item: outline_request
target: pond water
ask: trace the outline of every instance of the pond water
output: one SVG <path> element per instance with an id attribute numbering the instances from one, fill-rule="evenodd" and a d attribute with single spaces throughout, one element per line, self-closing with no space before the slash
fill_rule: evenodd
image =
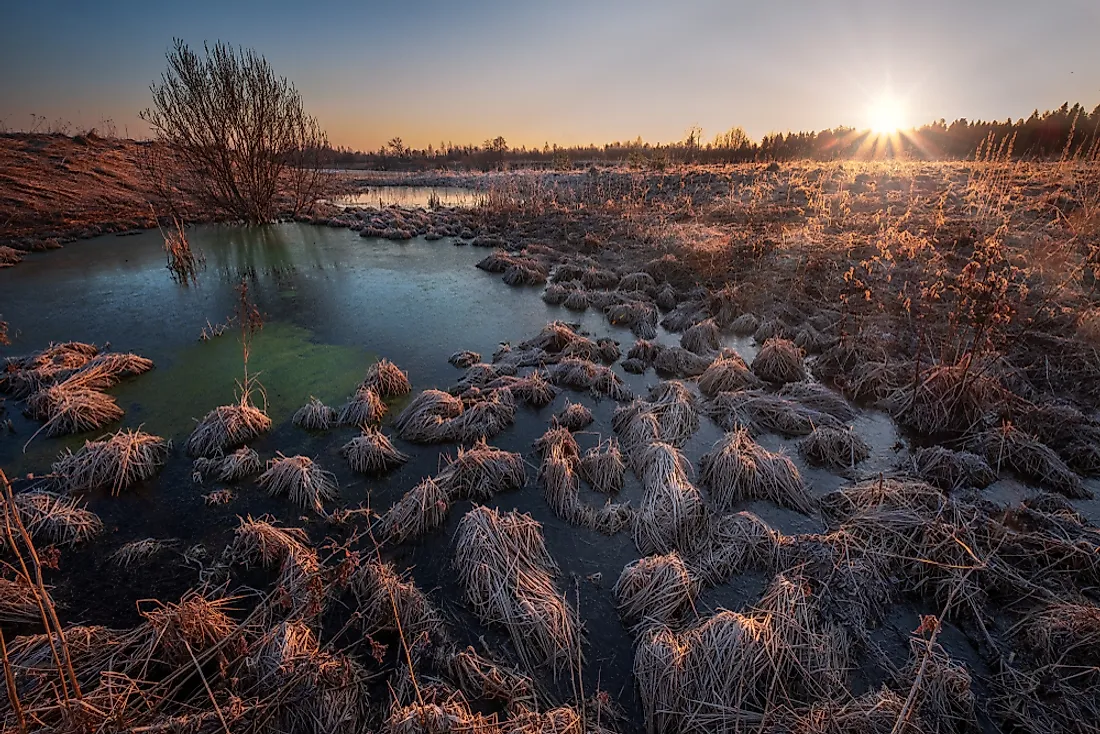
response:
<path id="1" fill-rule="evenodd" d="M 339 197 L 333 203 L 339 206 L 373 207 L 380 208 L 391 206 L 406 208 L 428 208 L 434 204 L 438 206 L 468 208 L 473 206 L 477 203 L 479 196 L 475 190 L 460 187 L 398 186 L 379 186 L 365 187 L 356 193 Z"/>
<path id="2" fill-rule="evenodd" d="M 182 446 L 198 417 L 231 400 L 242 371 L 240 343 L 233 329 L 206 342 L 199 339 L 204 327 L 225 322 L 236 304 L 235 286 L 244 278 L 266 324 L 254 340 L 250 369 L 263 384 L 274 429 L 252 444 L 266 460 L 278 452 L 310 455 L 339 478 L 342 507 L 368 504 L 382 513 L 423 478 L 435 474 L 454 447 L 394 443 L 413 459 L 383 480 L 369 480 L 351 472 L 338 449 L 357 432 L 344 427 L 319 435 L 294 428 L 289 418 L 311 395 L 338 407 L 378 357 L 390 358 L 409 373 L 414 391 L 451 386 L 463 373 L 446 363 L 451 352 L 471 348 L 488 360 L 501 342 L 520 343 L 553 319 L 575 322 L 594 337 L 611 336 L 626 350 L 635 338 L 593 311 L 579 314 L 542 302 L 539 288 L 513 288 L 473 267 L 486 251 L 417 239 L 402 243 L 360 238 L 354 231 L 295 224 L 250 228 L 205 225 L 190 232 L 191 244 L 205 255 L 207 266 L 197 286 L 183 287 L 170 280 L 156 231 L 130 237 L 102 237 L 29 257 L 19 266 L 0 273 L 0 311 L 11 326 L 16 343 L 0 356 L 33 351 L 53 341 L 85 340 L 154 359 L 155 370 L 110 390 L 127 413 L 121 424 L 171 438 L 176 443 L 167 465 L 157 478 L 117 497 L 85 497 L 107 529 L 92 545 L 62 552 L 59 571 L 50 575 L 64 621 L 123 626 L 137 623 L 136 603 L 143 599 L 175 600 L 196 582 L 200 554 L 182 552 L 198 544 L 211 562 L 231 540 L 239 516 L 272 514 L 285 524 L 306 527 L 315 540 L 347 533 L 281 499 L 272 499 L 250 481 L 234 488 L 237 497 L 227 505 L 208 507 L 201 496 L 221 486 L 195 484 Z M 623 706 L 632 722 L 641 722 L 632 676 L 633 640 L 619 621 L 611 588 L 623 567 L 639 555 L 627 531 L 611 538 L 565 524 L 550 513 L 536 479 L 537 460 L 532 445 L 567 398 L 589 404 L 598 421 L 578 437 L 584 450 L 611 434 L 613 402 L 567 392 L 541 411 L 519 406 L 516 424 L 490 443 L 525 456 L 529 468 L 526 488 L 497 497 L 489 504 L 530 513 L 543 523 L 547 546 L 563 570 L 558 587 L 579 605 L 587 639 L 584 681 L 589 693 L 598 685 Z M 390 560 L 409 570 L 452 623 L 459 641 L 481 647 L 480 638 L 507 660 L 507 647 L 497 630 L 487 630 L 469 613 L 452 567 L 454 530 L 471 503 L 455 505 L 444 528 L 425 540 L 388 551 Z M 0 464 L 13 476 L 47 472 L 58 452 L 94 436 L 28 440 L 37 428 L 10 400 L 2 419 L 10 419 L 14 433 L 0 433 Z M 886 471 L 898 461 L 899 436 L 888 417 L 866 411 L 854 426 L 875 448 L 864 472 Z M 720 607 L 741 609 L 756 602 L 767 579 L 747 575 L 703 594 L 699 613 Z M 176 554 L 127 571 L 110 560 L 110 554 L 128 542 L 148 537 L 178 539 Z M 755 501 L 744 505 L 787 534 L 821 530 L 820 521 Z M 842 476 L 808 467 L 797 458 L 793 441 L 767 435 L 760 442 L 792 456 L 817 495 L 848 482 Z M 684 450 L 695 464 L 721 433 L 706 420 Z M 659 381 L 652 371 L 641 377 L 619 372 L 637 394 Z M 636 504 L 642 489 L 632 477 L 621 497 Z M 752 358 L 752 341 L 730 338 L 726 343 Z M 907 645 L 907 621 L 892 632 L 898 645 Z M 605 499 L 585 487 L 583 501 L 598 505 Z M 384 430 L 400 410 L 404 400 L 391 403 Z M 674 345 L 679 336 L 661 332 L 657 340 Z"/>

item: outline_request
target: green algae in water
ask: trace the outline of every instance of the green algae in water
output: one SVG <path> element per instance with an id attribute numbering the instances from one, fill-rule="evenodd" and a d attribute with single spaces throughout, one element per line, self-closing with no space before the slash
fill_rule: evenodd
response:
<path id="1" fill-rule="evenodd" d="M 242 351 L 240 341 L 233 332 L 227 331 L 223 336 L 180 350 L 171 361 L 132 381 L 128 381 L 112 391 L 127 414 L 122 423 L 129 426 L 143 425 L 145 431 L 174 439 L 186 438 L 194 428 L 195 421 L 217 406 L 231 404 L 238 399 L 238 383 L 243 377 Z M 336 407 L 352 393 L 374 357 L 362 349 L 311 342 L 312 332 L 285 322 L 267 323 L 254 337 L 249 362 L 250 375 L 258 379 L 266 395 L 268 415 L 276 426 L 290 420 L 294 412 L 313 396 Z M 262 406 L 263 397 L 256 391 L 252 401 Z"/>

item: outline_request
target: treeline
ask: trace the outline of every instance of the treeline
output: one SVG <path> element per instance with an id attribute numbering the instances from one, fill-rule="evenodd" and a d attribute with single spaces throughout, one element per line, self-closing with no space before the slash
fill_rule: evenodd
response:
<path id="1" fill-rule="evenodd" d="M 676 163 L 728 163 L 808 159 L 825 160 L 893 157 L 919 159 L 968 159 L 987 154 L 990 149 L 1020 159 L 1051 159 L 1085 156 L 1095 159 L 1100 148 L 1100 104 L 1088 112 L 1082 105 L 1065 103 L 1059 109 L 1033 113 L 1026 118 L 991 121 L 959 119 L 949 123 L 943 119 L 890 136 L 843 127 L 813 132 L 772 133 L 755 142 L 738 126 L 705 141 L 701 128 L 690 128 L 683 140 L 668 144 L 653 144 L 640 139 L 596 145 L 563 147 L 547 143 L 542 147 L 510 146 L 502 136 L 477 145 L 443 142 L 420 149 L 410 148 L 397 136 L 379 150 L 363 152 L 340 147 L 330 153 L 336 167 L 393 170 L 457 169 L 490 170 L 512 166 L 529 166 L 564 170 L 598 163 L 623 164 L 640 168 L 661 168 Z"/>

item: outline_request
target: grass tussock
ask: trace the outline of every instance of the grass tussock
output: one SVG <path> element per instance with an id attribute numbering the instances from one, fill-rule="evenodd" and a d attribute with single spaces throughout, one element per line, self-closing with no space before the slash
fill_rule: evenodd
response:
<path id="1" fill-rule="evenodd" d="M 341 408 L 336 421 L 341 425 L 365 427 L 379 422 L 387 411 L 387 407 L 373 387 L 360 386 L 355 393 Z"/>
<path id="2" fill-rule="evenodd" d="M 326 431 L 333 427 L 337 421 L 337 415 L 335 410 L 311 395 L 309 402 L 295 412 L 292 419 L 293 424 L 307 430 Z"/>
<path id="3" fill-rule="evenodd" d="M 653 304 L 643 301 L 628 301 L 628 302 L 610 305 L 604 309 L 608 322 L 613 325 L 629 328 L 636 336 L 642 339 L 654 339 L 657 335 L 656 329 L 659 313 L 657 309 Z"/>
<path id="4" fill-rule="evenodd" d="M 610 495 L 620 493 L 625 485 L 626 465 L 617 443 L 613 439 L 609 439 L 585 452 L 579 463 L 579 474 L 595 491 Z"/>
<path id="5" fill-rule="evenodd" d="M 984 458 L 971 452 L 953 450 L 940 446 L 932 446 L 916 450 L 903 467 L 928 483 L 944 491 L 952 491 L 968 487 L 982 489 L 997 480 L 997 475 Z"/>
<path id="6" fill-rule="evenodd" d="M 154 538 L 145 538 L 125 544 L 111 555 L 111 560 L 121 567 L 125 568 L 146 563 L 156 556 L 173 548 L 177 542 L 173 540 L 162 540 Z"/>
<path id="7" fill-rule="evenodd" d="M 781 397 L 798 403 L 807 408 L 830 415 L 842 422 L 853 421 L 857 416 L 857 411 L 844 397 L 820 383 L 808 381 L 786 383 L 777 393 Z"/>
<path id="8" fill-rule="evenodd" d="M 566 406 L 557 414 L 553 418 L 553 425 L 565 428 L 571 431 L 577 431 L 582 430 L 591 424 L 594 420 L 592 413 L 587 407 L 580 403 L 574 403 L 568 400 Z"/>
<path id="9" fill-rule="evenodd" d="M 449 440 L 446 425 L 449 420 L 459 417 L 465 409 L 462 400 L 445 392 L 431 389 L 419 393 L 394 421 L 394 428 L 401 439 L 415 443 L 437 443 Z"/>
<path id="10" fill-rule="evenodd" d="M 706 521 L 706 508 L 702 496 L 689 479 L 690 463 L 674 446 L 658 442 L 639 449 L 635 469 L 642 481 L 643 495 L 633 523 L 633 538 L 640 552 L 644 554 L 678 552 L 690 554 L 702 537 Z"/>
<path id="11" fill-rule="evenodd" d="M 808 408 L 800 404 L 777 395 L 754 390 L 742 390 L 735 392 L 721 392 L 707 405 L 707 412 L 718 425 L 728 432 L 744 427 L 754 434 L 770 431 L 789 436 L 808 436 L 816 427 L 831 427 L 838 428 L 842 425 L 832 415 Z"/>
<path id="12" fill-rule="evenodd" d="M 99 535 L 105 527 L 99 517 L 79 504 L 75 498 L 40 490 L 33 490 L 13 495 L 12 501 L 19 518 L 34 542 L 53 546 L 71 546 L 85 542 Z M 2 540 L 0 547 L 6 544 L 6 540 Z"/>
<path id="13" fill-rule="evenodd" d="M 432 478 L 427 478 L 407 492 L 383 516 L 380 523 L 380 533 L 387 543 L 399 543 L 420 538 L 443 525 L 450 511 L 451 503 L 448 491 Z"/>
<path id="14" fill-rule="evenodd" d="M 806 378 L 806 370 L 803 352 L 799 347 L 789 340 L 777 337 L 773 337 L 766 340 L 752 363 L 751 369 L 755 375 L 765 381 L 778 384 L 802 381 Z"/>
<path id="15" fill-rule="evenodd" d="M 705 395 L 712 398 L 723 392 L 730 392 L 745 389 L 754 389 L 762 386 L 762 382 L 749 368 L 742 358 L 735 352 L 730 351 L 722 354 L 710 364 L 698 378 L 698 385 L 701 392 Z"/>
<path id="16" fill-rule="evenodd" d="M 38 591 L 36 587 L 27 581 L 20 575 L 13 579 L 0 577 L 0 623 L 15 625 L 33 624 L 36 620 L 41 621 L 41 614 L 38 602 Z"/>
<path id="17" fill-rule="evenodd" d="M 354 471 L 365 474 L 382 475 L 407 462 L 409 457 L 394 447 L 389 438 L 377 427 L 365 427 L 361 434 L 343 445 L 341 451 Z"/>
<path id="18" fill-rule="evenodd" d="M 398 366 L 386 359 L 381 359 L 369 367 L 361 387 L 370 388 L 380 397 L 385 399 L 403 396 L 411 392 L 411 385 L 407 373 L 401 370 Z"/>
<path id="19" fill-rule="evenodd" d="M 124 413 L 113 397 L 98 390 L 82 387 L 69 387 L 63 383 L 41 389 L 27 399 L 26 411 L 30 417 L 45 422 L 41 430 L 49 437 L 88 432 L 122 419 Z"/>
<path id="20" fill-rule="evenodd" d="M 762 499 L 805 513 L 811 512 L 814 505 L 801 476 L 791 460 L 782 453 L 769 452 L 754 441 L 746 429 L 741 429 L 725 434 L 701 460 L 700 483 L 707 488 L 714 503 L 724 511 L 730 511 L 737 502 Z"/>
<path id="21" fill-rule="evenodd" d="M 550 381 L 557 385 L 580 390 L 589 390 L 595 397 L 607 397 L 618 402 L 629 400 L 634 396 L 619 376 L 609 367 L 593 363 L 585 359 L 567 358 L 554 365 L 549 370 Z"/>
<path id="22" fill-rule="evenodd" d="M 250 403 L 246 396 L 239 403 L 232 405 L 220 406 L 209 412 L 198 424 L 188 439 L 186 446 L 187 453 L 194 457 L 215 458 L 252 440 L 271 429 L 272 423 L 264 411 Z"/>
<path id="23" fill-rule="evenodd" d="M 193 467 L 193 473 L 199 481 L 213 480 L 224 482 L 236 482 L 261 473 L 265 467 L 258 453 L 250 447 L 244 446 L 224 456 L 218 457 L 201 457 L 195 460 Z"/>
<path id="24" fill-rule="evenodd" d="M 691 609 L 699 589 L 699 583 L 693 577 L 683 559 L 676 552 L 663 555 L 648 556 L 625 566 L 615 585 L 614 590 L 620 615 L 625 624 L 637 629 L 657 625 L 668 625 Z"/>
<path id="25" fill-rule="evenodd" d="M 714 319 L 707 319 L 691 326 L 683 332 L 680 342 L 683 348 L 693 353 L 706 356 L 721 350 L 720 334 L 718 325 Z"/>
<path id="26" fill-rule="evenodd" d="M 296 456 L 288 457 L 278 452 L 275 458 L 268 461 L 266 470 L 256 482 L 274 496 L 288 496 L 290 500 L 301 507 L 313 509 L 318 512 L 323 512 L 323 503 L 337 498 L 338 492 L 335 476 L 321 468 L 316 462 L 305 456 Z"/>
<path id="27" fill-rule="evenodd" d="M 898 421 L 926 435 L 936 435 L 946 433 L 964 433 L 978 426 L 987 413 L 1003 403 L 1007 396 L 999 381 L 978 366 L 967 364 L 938 364 L 920 371 L 915 386 L 910 373 L 909 384 L 896 388 L 886 399 L 886 407 Z"/>
<path id="28" fill-rule="evenodd" d="M 1080 477 L 1071 470 L 1052 448 L 1008 424 L 985 431 L 973 437 L 969 445 L 977 454 L 984 456 L 991 467 L 997 471 L 1006 468 L 1024 477 L 1035 481 L 1048 488 L 1072 498 L 1089 499 L 1093 495 L 1082 483 Z"/>
<path id="29" fill-rule="evenodd" d="M 485 385 L 487 389 L 492 390 L 504 389 L 510 392 L 514 399 L 536 409 L 542 408 L 552 403 L 559 393 L 559 389 L 549 382 L 545 373 L 541 370 L 533 372 L 526 377 L 502 376 Z"/>
<path id="30" fill-rule="evenodd" d="M 667 347 L 660 350 L 653 361 L 653 366 L 658 373 L 670 376 L 691 378 L 702 376 L 713 361 L 713 356 L 702 356 L 681 347 Z"/>
<path id="31" fill-rule="evenodd" d="M 449 357 L 448 362 L 452 365 L 460 369 L 466 369 L 475 364 L 481 362 L 481 356 L 479 353 L 467 350 L 463 350 L 454 353 Z"/>
<path id="32" fill-rule="evenodd" d="M 871 456 L 871 447 L 851 428 L 818 427 L 798 443 L 798 451 L 809 463 L 834 469 L 850 469 Z"/>
<path id="33" fill-rule="evenodd" d="M 438 634 L 441 622 L 440 615 L 423 591 L 411 580 L 399 573 L 392 564 L 370 559 L 359 565 L 349 580 L 349 587 L 358 602 L 364 631 L 371 635 L 380 632 L 397 632 L 408 641 L 415 641 L 422 637 L 431 639 Z"/>
<path id="34" fill-rule="evenodd" d="M 53 465 L 52 470 L 61 486 L 68 492 L 79 492 L 109 489 L 113 496 L 137 483 L 153 477 L 166 462 L 170 445 L 166 440 L 140 431 L 123 430 L 88 442 L 75 454 L 68 450 L 61 454 Z"/>
<path id="35" fill-rule="evenodd" d="M 541 525 L 528 516 L 512 512 L 503 513 L 484 507 L 476 507 L 465 515 L 457 531 L 455 565 L 468 602 L 483 623 L 502 626 L 507 632 L 524 667 L 530 670 L 545 666 L 557 673 L 563 670 L 574 671 L 581 661 L 581 639 L 575 613 L 553 583 L 559 569 L 545 548 Z"/>
<path id="36" fill-rule="evenodd" d="M 489 446 L 483 439 L 468 448 L 459 448 L 456 458 L 450 461 L 434 478 L 452 499 L 465 499 L 485 501 L 499 493 L 522 488 L 526 482 L 525 466 L 521 455 Z"/>

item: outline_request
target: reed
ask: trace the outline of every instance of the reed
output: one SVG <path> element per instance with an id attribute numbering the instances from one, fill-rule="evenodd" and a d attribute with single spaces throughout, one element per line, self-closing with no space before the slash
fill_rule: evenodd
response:
<path id="1" fill-rule="evenodd" d="M 397 544 L 420 538 L 443 525 L 450 511 L 451 503 L 447 490 L 432 478 L 427 478 L 410 490 L 383 515 L 379 525 L 381 537 L 387 542 Z"/>
<path id="2" fill-rule="evenodd" d="M 588 450 L 580 460 L 579 471 L 580 476 L 595 490 L 605 494 L 614 495 L 621 491 L 625 485 L 625 476 L 626 466 L 617 443 L 613 439 L 609 439 Z"/>
<path id="3" fill-rule="evenodd" d="M 162 438 L 134 430 L 121 430 L 92 441 L 86 441 L 83 447 L 75 454 L 67 450 L 60 455 L 51 468 L 60 486 L 70 493 L 108 489 L 115 495 L 137 483 L 153 477 L 161 468 L 167 459 L 170 444 Z"/>
<path id="4" fill-rule="evenodd" d="M 338 491 L 335 476 L 330 472 L 325 471 L 311 459 L 302 455 L 289 457 L 277 452 L 276 457 L 268 461 L 266 470 L 256 482 L 274 496 L 289 496 L 290 500 L 301 507 L 313 509 L 318 512 L 323 512 L 323 502 L 337 499 Z"/>
<path id="5" fill-rule="evenodd" d="M 871 447 L 851 428 L 818 427 L 798 443 L 798 452 L 811 464 L 837 469 L 851 469 L 871 456 Z"/>
<path id="6" fill-rule="evenodd" d="M 387 411 L 387 407 L 373 387 L 360 386 L 355 393 L 340 409 L 337 419 L 338 424 L 353 426 L 366 427 L 379 422 Z"/>
<path id="7" fill-rule="evenodd" d="M 674 552 L 669 554 L 645 557 L 626 566 L 623 570 L 613 589 L 621 618 L 636 631 L 654 625 L 669 625 L 691 609 L 699 589 L 699 584 L 692 576 L 680 555 Z"/>
<path id="8" fill-rule="evenodd" d="M 508 452 L 488 445 L 483 439 L 467 449 L 459 448 L 456 458 L 451 460 L 434 479 L 453 500 L 466 499 L 485 501 L 502 492 L 522 488 L 526 482 L 526 474 L 523 459 L 519 454 Z"/>
<path id="9" fill-rule="evenodd" d="M 245 446 L 225 456 L 211 458 L 203 457 L 198 458 L 194 461 L 193 472 L 200 482 L 210 479 L 225 482 L 235 482 L 261 473 L 265 467 L 258 453 L 250 447 Z"/>
<path id="10" fill-rule="evenodd" d="M 758 377 L 768 382 L 780 384 L 801 381 L 806 378 L 806 370 L 802 350 L 792 342 L 786 339 L 774 337 L 767 339 L 758 353 L 751 366 L 753 373 Z"/>
<path id="11" fill-rule="evenodd" d="M 365 474 L 382 475 L 407 462 L 409 457 L 395 448 L 389 438 L 376 427 L 365 427 L 359 436 L 355 437 L 341 447 L 341 451 L 354 471 Z"/>
<path id="12" fill-rule="evenodd" d="M 716 506 L 723 511 L 730 511 L 737 502 L 749 500 L 767 500 L 788 508 L 807 513 L 813 510 L 813 502 L 797 469 L 788 457 L 779 452 L 770 452 L 757 444 L 744 428 L 725 434 L 701 460 L 700 481 L 708 490 Z"/>
<path id="13" fill-rule="evenodd" d="M 335 410 L 311 395 L 309 402 L 297 410 L 292 417 L 292 421 L 295 425 L 308 430 L 322 431 L 329 430 L 337 421 L 337 415 Z"/>
<path id="14" fill-rule="evenodd" d="M 361 386 L 372 390 L 380 397 L 384 399 L 402 396 L 411 393 L 411 385 L 407 374 L 393 363 L 383 358 L 369 367 Z"/>
<path id="15" fill-rule="evenodd" d="M 592 413 L 587 407 L 580 403 L 575 403 L 567 401 L 566 406 L 557 414 L 553 418 L 553 425 L 562 427 L 572 431 L 577 431 L 582 430 L 591 424 L 594 420 Z"/>
<path id="16" fill-rule="evenodd" d="M 271 429 L 272 423 L 264 411 L 250 403 L 246 393 L 238 404 L 220 406 L 209 412 L 198 424 L 190 436 L 186 445 L 187 453 L 193 457 L 214 458 L 224 454 L 227 450 L 235 449 Z"/>

